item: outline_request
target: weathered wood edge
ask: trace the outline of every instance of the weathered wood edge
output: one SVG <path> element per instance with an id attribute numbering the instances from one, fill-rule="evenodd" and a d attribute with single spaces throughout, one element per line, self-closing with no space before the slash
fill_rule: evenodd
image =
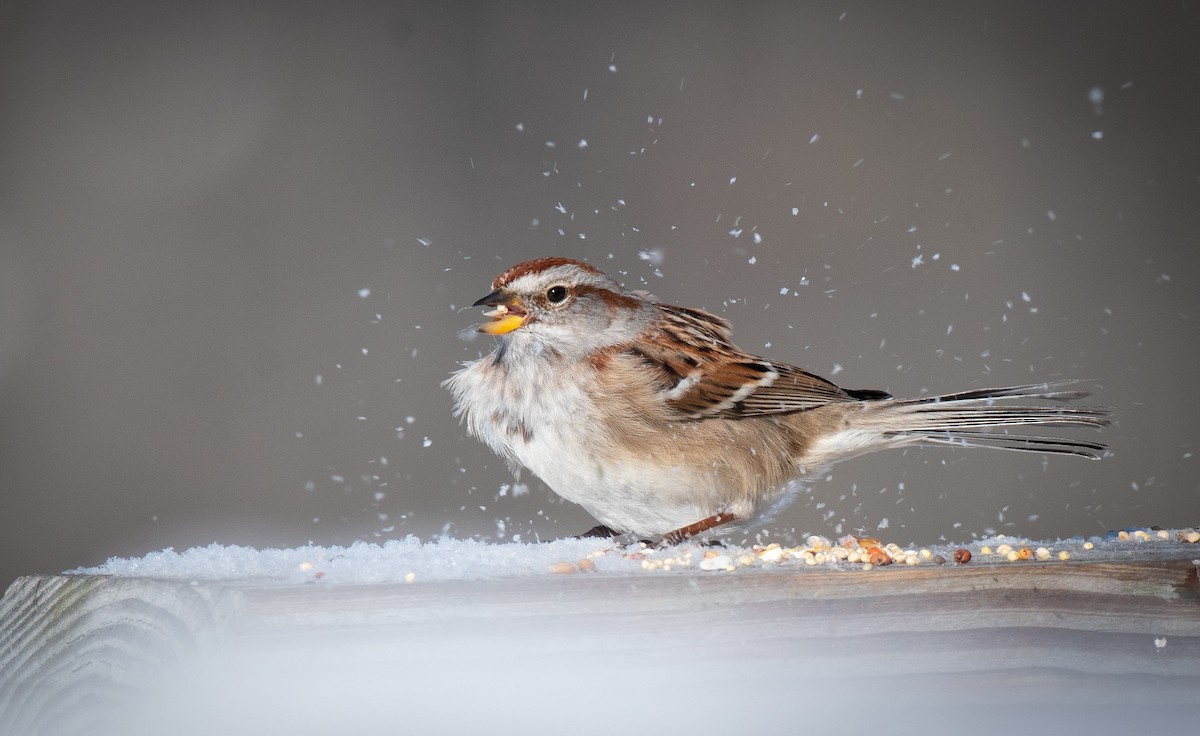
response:
<path id="1" fill-rule="evenodd" d="M 1186 559 L 1137 562 L 1082 562 L 863 571 L 753 570 L 672 573 L 545 575 L 519 578 L 383 584 L 284 584 L 249 581 L 192 583 L 177 580 L 71 575 L 23 577 L 12 584 L 0 602 L 0 729 L 0 733 L 38 733 L 81 711 L 70 704 L 104 696 L 116 712 L 136 701 L 139 686 L 196 659 L 217 659 L 256 648 L 273 653 L 321 649 L 335 661 L 385 658 L 402 649 L 405 662 L 435 666 L 451 640 L 483 661 L 510 656 L 517 641 L 526 660 L 548 664 L 577 657 L 616 664 L 633 658 L 698 664 L 715 655 L 753 663 L 870 670 L 885 662 L 897 672 L 938 677 L 973 671 L 1052 670 L 1091 676 L 1141 676 L 1160 679 L 1172 688 L 1200 687 L 1200 589 L 1196 565 Z"/>

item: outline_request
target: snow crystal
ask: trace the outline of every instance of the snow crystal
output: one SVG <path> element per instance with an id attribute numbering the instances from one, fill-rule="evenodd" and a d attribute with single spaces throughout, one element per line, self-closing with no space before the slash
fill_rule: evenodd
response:
<path id="1" fill-rule="evenodd" d="M 358 289 L 357 293 L 360 298 L 364 299 L 368 298 L 371 294 L 371 289 L 366 287 Z"/>
<path id="2" fill-rule="evenodd" d="M 646 261 L 656 266 L 662 265 L 666 254 L 660 249 L 648 249 L 639 251 L 638 256 L 640 260 Z"/>

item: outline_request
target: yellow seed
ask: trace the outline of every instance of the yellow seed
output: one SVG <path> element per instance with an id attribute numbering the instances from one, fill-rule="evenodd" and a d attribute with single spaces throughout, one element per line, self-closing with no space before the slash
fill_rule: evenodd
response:
<path id="1" fill-rule="evenodd" d="M 992 551 L 991 547 L 987 546 L 982 546 L 980 552 L 981 554 L 988 555 L 992 553 Z"/>
<path id="2" fill-rule="evenodd" d="M 1119 531 L 1117 536 L 1118 540 L 1124 541 L 1128 541 L 1129 537 L 1129 533 L 1124 530 Z"/>
<path id="3" fill-rule="evenodd" d="M 1083 548 L 1086 550 L 1091 550 L 1094 548 L 1094 544 L 1090 541 L 1083 544 Z"/>
<path id="4" fill-rule="evenodd" d="M 299 569 L 306 572 L 312 570 L 314 566 L 311 562 L 304 562 L 299 564 Z"/>
<path id="5" fill-rule="evenodd" d="M 1058 553 L 1058 559 L 1064 561 L 1070 559 L 1070 553 L 1065 550 L 1063 550 Z"/>
<path id="6" fill-rule="evenodd" d="M 932 551 L 926 548 L 920 549 L 920 555 L 923 559 L 928 561 L 932 559 L 933 555 Z"/>
<path id="7" fill-rule="evenodd" d="M 1160 529 L 1156 531 L 1156 535 L 1159 539 L 1168 540 L 1170 536 L 1169 532 L 1164 529 Z"/>

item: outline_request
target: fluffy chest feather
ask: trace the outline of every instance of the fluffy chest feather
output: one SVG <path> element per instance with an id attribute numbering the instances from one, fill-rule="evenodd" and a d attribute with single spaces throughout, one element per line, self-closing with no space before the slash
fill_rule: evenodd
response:
<path id="1" fill-rule="evenodd" d="M 601 521 L 615 528 L 651 535 L 683 526 L 704 517 L 705 485 L 713 480 L 706 476 L 698 480 L 680 463 L 661 464 L 640 456 L 614 452 L 614 438 L 606 434 L 611 431 L 591 392 L 603 384 L 595 375 L 577 373 L 597 370 L 586 362 L 573 364 L 574 374 L 551 359 L 532 367 L 529 361 L 507 361 L 502 350 L 465 366 L 446 383 L 455 397 L 456 413 L 462 416 L 471 434 L 484 441 L 516 471 L 528 468 L 564 499 L 581 505 Z"/>
<path id="2" fill-rule="evenodd" d="M 537 361 L 515 360 L 503 349 L 467 365 L 446 383 L 455 397 L 455 413 L 463 417 L 471 434 L 481 439 L 515 468 L 526 467 L 558 489 L 553 479 L 594 462 L 586 448 L 595 447 L 598 418 L 591 415 L 589 408 L 592 404 L 584 392 L 587 381 L 569 372 L 564 361 L 548 355 Z"/>

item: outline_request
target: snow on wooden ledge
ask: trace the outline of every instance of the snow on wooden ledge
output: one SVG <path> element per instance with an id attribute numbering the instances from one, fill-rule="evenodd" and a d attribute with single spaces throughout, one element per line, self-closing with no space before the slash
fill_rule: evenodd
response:
<path id="1" fill-rule="evenodd" d="M 101 575 L 32 576 L 15 581 L 0 604 L 0 735 L 181 733 L 217 734 L 646 732 L 669 729 L 705 732 L 852 726 L 888 733 L 934 733 L 969 722 L 972 734 L 997 732 L 1069 716 L 1074 725 L 1110 729 L 1119 723 L 1181 725 L 1192 722 L 1200 680 L 1200 585 L 1191 545 L 1157 559 L 903 568 L 872 571 L 765 569 L 656 575 L 624 572 L 369 584 L 222 580 L 196 581 Z"/>

